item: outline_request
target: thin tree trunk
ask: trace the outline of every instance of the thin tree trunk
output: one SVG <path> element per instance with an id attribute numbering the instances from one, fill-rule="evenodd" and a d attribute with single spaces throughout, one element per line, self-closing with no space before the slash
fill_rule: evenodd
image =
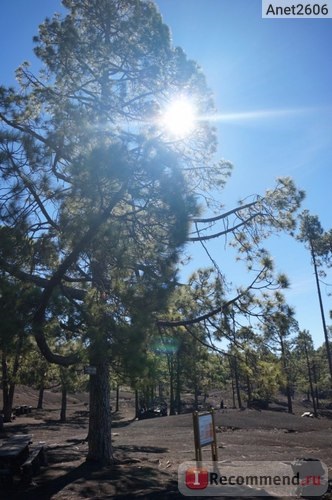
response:
<path id="1" fill-rule="evenodd" d="M 313 360 L 312 367 L 313 379 L 314 385 L 314 389 L 316 400 L 316 406 L 318 410 L 320 407 L 319 397 L 318 392 L 318 384 L 316 368 L 315 360 Z"/>
<path id="2" fill-rule="evenodd" d="M 138 391 L 136 388 L 135 393 L 135 418 L 138 418 L 139 416 L 139 409 L 140 411 L 139 404 L 139 398 Z"/>
<path id="3" fill-rule="evenodd" d="M 247 396 L 248 398 L 247 403 L 247 407 L 250 408 L 251 406 L 252 397 L 251 384 L 251 383 L 248 371 L 246 376 L 247 384 Z M 246 358 L 245 358 L 247 370 L 249 370 L 249 357 L 246 353 Z"/>
<path id="4" fill-rule="evenodd" d="M 16 345 L 16 349 L 12 372 L 11 380 L 9 381 L 8 398 L 7 405 L 8 403 L 7 414 L 11 417 L 16 383 L 15 384 L 17 374 L 20 367 L 20 358 L 22 350 L 24 336 L 24 332 L 22 330 L 19 336 L 18 341 Z"/>
<path id="5" fill-rule="evenodd" d="M 62 395 L 61 402 L 60 421 L 62 422 L 66 422 L 66 418 L 67 400 L 67 389 L 65 385 L 62 385 Z"/>
<path id="6" fill-rule="evenodd" d="M 240 390 L 239 383 L 238 368 L 237 359 L 234 355 L 234 363 L 233 361 L 234 368 L 235 384 L 236 392 L 238 403 L 239 408 L 242 408 L 242 403 Z"/>
<path id="7" fill-rule="evenodd" d="M 180 366 L 179 353 L 177 353 L 176 368 L 176 396 L 175 394 L 176 408 L 177 414 L 180 414 L 181 412 L 181 390 L 180 371 Z"/>
<path id="8" fill-rule="evenodd" d="M 313 383 L 311 370 L 309 357 L 306 343 L 304 343 L 304 347 L 305 351 L 307 366 L 309 382 L 311 395 L 313 405 L 314 415 L 315 417 L 319 416 L 317 414 L 317 408 L 315 398 Z"/>
<path id="9" fill-rule="evenodd" d="M 236 392 L 239 408 L 242 408 L 242 403 L 240 390 L 239 383 L 239 379 L 238 368 L 237 357 L 233 355 L 232 363 L 232 367 L 234 371 L 235 383 Z M 233 322 L 232 328 L 233 342 L 236 343 L 236 332 L 235 319 L 235 315 L 234 310 L 231 315 L 232 315 L 232 324 Z"/>
<path id="10" fill-rule="evenodd" d="M 167 355 L 167 360 L 169 373 L 170 379 L 170 415 L 175 415 L 175 410 L 174 391 L 174 369 L 173 356 L 172 354 L 168 356 Z"/>
<path id="11" fill-rule="evenodd" d="M 251 406 L 252 397 L 251 390 L 251 385 L 249 375 L 247 375 L 247 391 L 248 395 L 247 406 L 249 409 Z"/>
<path id="12" fill-rule="evenodd" d="M 5 350 L 2 351 L 2 379 L 3 401 L 3 418 L 4 422 L 10 422 L 12 415 L 12 410 L 14 397 L 16 376 L 18 372 L 20 364 L 20 357 L 22 349 L 23 341 L 23 332 L 21 332 L 16 345 L 15 356 L 11 376 L 8 369 L 7 356 Z"/>
<path id="13" fill-rule="evenodd" d="M 288 409 L 288 413 L 292 414 L 293 412 L 292 404 L 291 391 L 289 384 L 287 383 L 286 391 L 287 399 Z"/>
<path id="14" fill-rule="evenodd" d="M 316 258 L 312 242 L 310 239 L 311 257 L 312 255 L 316 283 L 318 296 L 321 315 L 322 322 L 325 341 L 326 350 L 327 354 L 329 371 L 330 377 L 330 385 L 332 388 L 332 357 L 328 335 L 327 325 L 326 324 L 323 304 L 320 287 L 320 284 L 318 274 Z"/>
<path id="15" fill-rule="evenodd" d="M 44 381 L 42 381 L 40 386 L 39 389 L 39 393 L 38 400 L 37 409 L 43 409 L 43 405 L 44 387 Z"/>
<path id="16" fill-rule="evenodd" d="M 195 382 L 194 391 L 194 407 L 197 412 L 198 409 L 198 396 L 199 388 L 197 382 Z"/>
<path id="17" fill-rule="evenodd" d="M 119 384 L 117 384 L 116 389 L 116 399 L 115 412 L 118 412 L 119 410 L 119 400 L 120 388 Z"/>
<path id="18" fill-rule="evenodd" d="M 9 399 L 9 379 L 8 368 L 6 352 L 3 349 L 2 353 L 2 357 L 1 361 L 2 365 L 2 381 L 3 403 L 3 418 L 4 422 L 10 422 L 11 420 L 11 416 L 12 410 Z"/>
<path id="19" fill-rule="evenodd" d="M 291 388 L 290 379 L 289 368 L 287 362 L 286 352 L 285 348 L 282 334 L 280 332 L 280 337 L 281 355 L 283 367 L 286 375 L 286 392 L 288 409 L 288 413 L 292 414 L 293 412 L 291 393 Z"/>
<path id="20" fill-rule="evenodd" d="M 111 421 L 110 398 L 109 373 L 108 355 L 106 351 L 104 356 L 101 350 L 97 356 L 92 356 L 91 365 L 96 367 L 96 374 L 90 376 L 90 406 L 89 421 L 88 444 L 88 453 L 87 460 L 94 461 L 107 466 L 113 462 L 111 435 Z"/>
<path id="21" fill-rule="evenodd" d="M 233 408 L 236 408 L 235 393 L 234 379 L 233 374 L 233 366 L 232 368 L 231 358 L 229 358 L 229 363 L 231 379 L 232 395 Z"/>

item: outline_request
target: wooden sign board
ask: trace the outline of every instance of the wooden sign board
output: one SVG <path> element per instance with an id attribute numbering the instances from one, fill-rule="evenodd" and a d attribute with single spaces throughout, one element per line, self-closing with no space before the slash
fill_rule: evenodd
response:
<path id="1" fill-rule="evenodd" d="M 216 436 L 214 418 L 214 412 L 213 411 L 204 413 L 193 412 L 193 425 L 194 431 L 195 449 L 196 461 L 201 463 L 202 459 L 202 447 L 209 445 L 211 445 L 212 459 L 214 461 L 218 461 Z"/>
<path id="2" fill-rule="evenodd" d="M 96 375 L 97 369 L 95 366 L 85 366 L 84 369 L 84 373 L 87 374 L 92 375 Z"/>

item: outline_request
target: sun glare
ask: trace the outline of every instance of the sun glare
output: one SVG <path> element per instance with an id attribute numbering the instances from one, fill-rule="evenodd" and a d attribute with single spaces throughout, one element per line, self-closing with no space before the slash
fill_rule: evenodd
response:
<path id="1" fill-rule="evenodd" d="M 192 103 L 186 98 L 180 98 L 171 102 L 163 115 L 162 120 L 162 124 L 168 132 L 170 134 L 177 138 L 183 138 L 190 134 L 193 130 L 196 124 L 196 120 L 195 109 Z"/>

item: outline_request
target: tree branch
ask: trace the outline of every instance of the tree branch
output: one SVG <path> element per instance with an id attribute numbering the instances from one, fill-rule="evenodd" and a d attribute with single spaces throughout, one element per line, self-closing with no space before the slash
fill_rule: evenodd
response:
<path id="1" fill-rule="evenodd" d="M 241 210 L 249 208 L 256 205 L 259 201 L 262 201 L 262 199 L 258 199 L 254 201 L 241 206 L 239 206 L 229 211 L 217 216 L 209 218 L 195 218 L 191 220 L 191 222 L 198 223 L 209 223 L 218 221 L 226 218 L 230 216 L 231 215 L 235 214 Z"/>
<path id="2" fill-rule="evenodd" d="M 2 269 L 10 275 L 26 283 L 34 284 L 39 287 L 45 289 L 49 284 L 50 278 L 43 278 L 30 273 L 28 273 L 17 268 L 17 266 L 7 263 L 4 259 L 0 259 L 0 265 Z M 67 295 L 74 299 L 78 300 L 83 301 L 86 295 L 86 291 L 82 289 L 74 288 L 68 286 L 62 285 L 63 288 Z"/>
<path id="3" fill-rule="evenodd" d="M 59 364 L 63 366 L 67 366 L 71 364 L 76 363 L 79 359 L 77 355 L 73 355 L 64 357 L 53 353 L 48 346 L 43 330 L 43 326 L 45 321 L 45 312 L 52 294 L 56 287 L 60 285 L 61 281 L 72 264 L 74 264 L 82 250 L 92 241 L 102 224 L 106 222 L 112 211 L 121 198 L 126 188 L 125 183 L 118 192 L 114 196 L 112 201 L 109 205 L 94 221 L 86 233 L 76 245 L 72 251 L 62 262 L 56 271 L 50 279 L 41 296 L 39 305 L 33 317 L 33 328 L 36 341 L 39 348 L 43 355 L 49 362 Z"/>
<path id="4" fill-rule="evenodd" d="M 229 306 L 237 302 L 241 297 L 245 296 L 248 292 L 260 278 L 265 271 L 265 266 L 255 278 L 248 287 L 231 300 L 225 302 L 220 306 L 212 310 L 205 314 L 192 319 L 180 320 L 171 321 L 163 320 L 157 320 L 157 327 L 169 327 L 188 326 L 196 324 L 209 319 L 217 314 L 221 313 L 225 314 Z"/>
<path id="5" fill-rule="evenodd" d="M 223 231 L 210 235 L 193 237 L 186 238 L 188 242 L 205 241 L 212 239 L 229 234 L 233 232 L 243 226 L 246 225 L 259 216 L 263 216 L 262 212 L 257 212 L 251 216 L 247 219 L 232 227 Z"/>

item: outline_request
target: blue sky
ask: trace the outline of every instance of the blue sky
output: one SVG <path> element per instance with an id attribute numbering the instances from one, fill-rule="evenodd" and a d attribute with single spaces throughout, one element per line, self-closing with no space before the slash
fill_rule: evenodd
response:
<path id="1" fill-rule="evenodd" d="M 228 209 L 239 199 L 273 186 L 274 179 L 280 176 L 292 176 L 299 188 L 306 190 L 307 196 L 303 207 L 318 215 L 325 229 L 332 228 L 332 219 L 329 204 L 332 175 L 332 73 L 330 49 L 332 45 L 332 20 L 300 19 L 274 20 L 261 18 L 261 0 L 159 0 L 158 5 L 166 23 L 171 27 L 174 43 L 183 47 L 188 55 L 199 62 L 213 91 L 219 114 L 226 116 L 218 125 L 219 155 L 233 162 L 234 172 L 222 196 Z M 292 285 L 287 295 L 290 305 L 294 306 L 300 326 L 310 330 L 316 345 L 323 344 L 323 334 L 313 272 L 308 252 L 300 243 L 285 235 L 270 239 L 265 245 L 274 257 L 276 268 L 287 274 Z M 222 269 L 233 282 L 244 284 L 246 276 L 243 268 L 229 263 L 225 256 L 222 242 L 215 242 L 209 247 Z M 321 285 L 326 313 L 332 308 L 332 299 L 326 295 L 330 288 Z M 195 251 L 195 263 L 203 261 L 204 253 Z"/>
<path id="2" fill-rule="evenodd" d="M 218 111 L 224 117 L 218 125 L 219 155 L 233 163 L 234 172 L 222 196 L 227 208 L 233 207 L 238 199 L 254 193 L 263 193 L 266 188 L 272 187 L 275 179 L 280 176 L 291 176 L 299 188 L 304 189 L 307 195 L 303 207 L 318 215 L 325 230 L 332 227 L 332 219 L 329 204 L 332 174 L 332 72 L 330 48 L 332 44 L 332 19 L 299 19 L 274 20 L 261 18 L 261 0 L 157 0 L 165 22 L 171 27 L 174 43 L 181 46 L 189 56 L 199 62 L 213 91 Z M 292 285 L 287 294 L 288 302 L 295 308 L 300 327 L 309 329 L 317 346 L 322 344 L 324 340 L 313 272 L 308 251 L 298 242 L 285 235 L 281 235 L 266 242 L 265 246 L 272 252 L 277 270 L 287 273 Z M 232 283 L 245 284 L 246 274 L 241 266 L 231 264 L 225 256 L 223 242 L 215 242 L 208 247 Z M 327 296 L 329 288 L 321 285 L 326 313 L 332 308 L 331 298 Z M 208 263 L 202 251 L 194 250 L 194 264 Z"/>
<path id="3" fill-rule="evenodd" d="M 332 69 L 331 61 L 332 19 L 261 19 L 261 0 L 156 0 L 157 4 L 166 24 L 170 26 L 174 43 L 182 47 L 190 58 L 195 59 L 202 67 L 214 96 L 218 111 L 223 117 L 218 124 L 219 156 L 231 161 L 234 166 L 233 174 L 222 196 L 223 203 L 230 209 L 239 199 L 255 193 L 262 193 L 268 188 L 272 187 L 277 176 L 292 176 L 299 188 L 304 189 L 307 194 L 303 207 L 318 215 L 325 229 L 332 228 L 332 219 L 329 207 L 332 182 Z M 32 60 L 32 38 L 37 32 L 37 26 L 46 17 L 61 9 L 59 0 L 12 0 L 0 6 L 0 42 L 1 50 L 0 83 L 9 84 L 14 82 L 14 70 L 24 60 Z M 270 239 L 265 246 L 273 253 L 276 268 L 289 276 L 292 285 L 287 295 L 290 304 L 295 307 L 300 327 L 309 329 L 317 346 L 324 342 L 313 273 L 308 253 L 301 244 L 284 235 Z M 208 247 L 230 280 L 239 284 L 245 284 L 246 276 L 242 268 L 233 264 L 224 254 L 224 243 L 219 241 Z M 209 265 L 209 262 L 199 248 L 191 246 L 195 267 Z M 329 288 L 323 285 L 322 290 L 326 313 L 332 308 L 332 300 L 327 295 Z"/>

